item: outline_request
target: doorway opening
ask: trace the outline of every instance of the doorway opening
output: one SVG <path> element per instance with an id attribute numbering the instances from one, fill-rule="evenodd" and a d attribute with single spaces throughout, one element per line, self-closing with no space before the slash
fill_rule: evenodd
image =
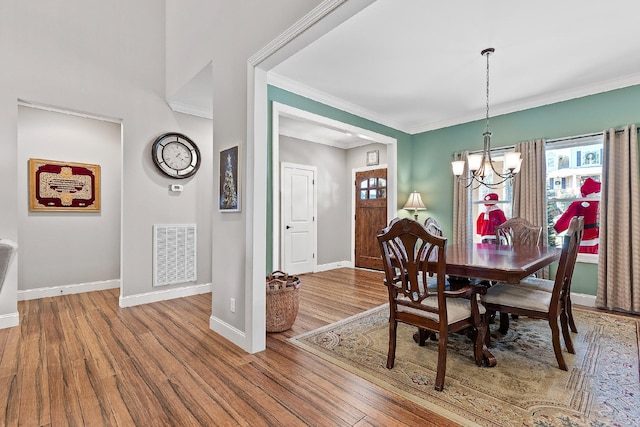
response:
<path id="1" fill-rule="evenodd" d="M 395 216 L 397 211 L 397 166 L 397 140 L 387 136 L 299 109 L 294 107 L 274 102 L 272 120 L 272 176 L 273 188 L 272 261 L 271 270 L 280 269 L 283 265 L 283 254 L 282 229 L 288 225 L 283 223 L 281 194 L 282 186 L 280 174 L 281 155 L 280 126 L 280 121 L 292 118 L 347 133 L 360 136 L 365 140 L 364 144 L 371 143 L 384 144 L 386 149 L 386 164 L 381 164 L 367 169 L 382 168 L 386 167 L 388 175 L 386 184 L 388 188 L 386 192 L 387 201 L 386 208 L 386 217 L 391 218 Z M 347 265 L 330 265 L 326 268 L 322 268 L 322 263 L 318 263 L 322 269 L 344 266 L 355 266 L 355 224 L 354 215 L 350 215 L 352 220 L 344 219 L 350 226 L 350 234 Z M 348 212 L 355 212 L 355 196 L 351 193 Z M 344 171 L 351 181 L 353 171 Z M 353 184 L 349 184 L 349 188 L 353 188 Z M 345 239 L 349 238 L 345 234 Z"/>

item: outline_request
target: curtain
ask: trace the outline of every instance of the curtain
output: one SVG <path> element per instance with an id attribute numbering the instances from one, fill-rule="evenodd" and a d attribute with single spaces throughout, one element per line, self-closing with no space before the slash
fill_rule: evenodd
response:
<path id="1" fill-rule="evenodd" d="M 640 313 L 640 183 L 637 128 L 635 124 L 616 132 L 613 128 L 605 133 L 603 148 L 603 183 L 601 193 L 598 277 L 598 287 L 596 303 L 597 307 L 622 310 Z"/>
<path id="2" fill-rule="evenodd" d="M 534 225 L 542 227 L 541 243 L 544 247 L 548 245 L 548 227 L 546 192 L 546 170 L 545 141 L 540 139 L 515 144 L 515 151 L 521 152 L 522 162 L 520 172 L 515 176 L 513 186 L 513 206 L 512 210 L 514 218 L 519 217 L 527 220 Z M 540 277 L 549 278 L 549 268 L 547 267 L 536 274 Z"/>
<path id="3" fill-rule="evenodd" d="M 453 205 L 453 242 L 457 244 L 469 244 L 472 240 L 473 230 L 471 218 L 471 187 L 466 188 L 454 178 Z M 465 160 L 465 169 L 462 176 L 466 178 L 469 174 L 467 167 L 467 161 L 468 151 L 460 152 L 454 154 L 454 160 Z"/>

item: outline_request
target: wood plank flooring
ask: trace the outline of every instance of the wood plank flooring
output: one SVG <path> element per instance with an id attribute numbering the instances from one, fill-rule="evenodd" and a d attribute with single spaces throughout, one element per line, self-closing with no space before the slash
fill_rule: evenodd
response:
<path id="1" fill-rule="evenodd" d="M 118 308 L 118 289 L 19 302 L 20 327 L 0 330 L 0 401 L 6 409 L 0 413 L 0 425 L 19 426 L 237 426 L 430 426 L 455 425 L 449 421 L 409 401 L 289 344 L 288 338 L 377 306 L 388 300 L 381 273 L 348 268 L 301 276 L 300 311 L 291 331 L 268 335 L 267 350 L 251 356 L 210 330 L 211 293 L 128 308 Z"/>

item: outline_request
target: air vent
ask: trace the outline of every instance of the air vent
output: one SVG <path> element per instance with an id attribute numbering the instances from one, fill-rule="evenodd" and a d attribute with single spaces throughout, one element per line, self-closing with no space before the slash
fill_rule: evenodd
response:
<path id="1" fill-rule="evenodd" d="M 154 247 L 153 286 L 161 286 L 189 282 L 197 280 L 196 255 L 196 224 L 176 225 L 161 225 L 157 224 L 153 226 L 154 242 Z"/>

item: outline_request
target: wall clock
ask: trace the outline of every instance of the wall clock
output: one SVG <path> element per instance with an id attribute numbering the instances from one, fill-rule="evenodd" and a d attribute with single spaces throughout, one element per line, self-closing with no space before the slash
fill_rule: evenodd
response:
<path id="1" fill-rule="evenodd" d="M 165 133 L 157 138 L 152 145 L 152 159 L 159 170 L 166 175 L 173 178 L 183 179 L 191 176 L 195 174 L 199 168 L 201 160 L 200 152 L 197 146 L 191 139 L 184 135 L 179 133 Z"/>

